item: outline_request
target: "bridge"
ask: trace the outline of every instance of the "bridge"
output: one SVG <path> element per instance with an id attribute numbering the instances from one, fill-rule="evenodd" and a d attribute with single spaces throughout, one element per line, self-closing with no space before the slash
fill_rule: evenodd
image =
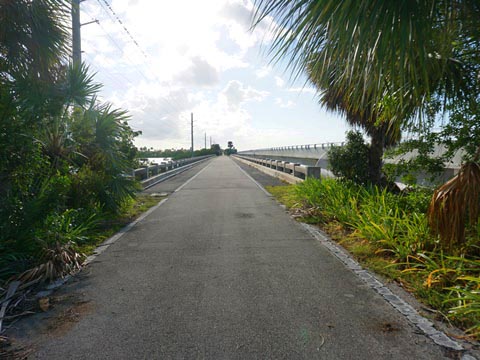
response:
<path id="1" fill-rule="evenodd" d="M 295 162 L 303 164 L 303 165 L 318 166 L 325 169 L 328 167 L 328 150 L 333 147 L 338 146 L 343 146 L 344 142 L 339 142 L 335 143 L 330 143 L 310 144 L 275 147 L 252 150 L 240 151 L 238 154 L 256 157 L 268 158 L 296 163 Z"/>
<path id="2" fill-rule="evenodd" d="M 221 156 L 208 159 L 147 189 L 146 193 L 163 193 L 169 196 L 126 230 L 107 240 L 91 258 L 87 269 L 57 292 L 56 299 L 64 299 L 49 316 L 56 320 L 72 312 L 77 315 L 74 322 L 54 326 L 51 322 L 41 322 L 32 327 L 20 322 L 15 328 L 17 341 L 35 349 L 35 358 L 42 359 L 350 359 L 448 359 L 452 351 L 462 350 L 462 346 L 436 329 L 399 295 L 401 289 L 390 290 L 315 228 L 295 222 L 265 189 L 265 185 L 283 185 L 280 181 L 230 157 Z"/>
<path id="3" fill-rule="evenodd" d="M 328 151 L 333 147 L 343 146 L 344 142 L 296 145 L 248 150 L 238 152 L 239 155 L 250 158 L 255 158 L 261 160 L 275 160 L 308 166 L 319 167 L 322 177 L 331 177 L 334 175 L 328 170 L 329 166 Z M 437 182 L 442 183 L 456 175 L 461 165 L 464 154 L 464 150 L 458 150 L 449 161 L 444 163 L 444 171 L 438 175 Z M 385 159 L 385 163 L 397 164 L 401 161 L 407 161 L 417 156 L 419 151 L 414 150 L 402 155 Z M 428 186 L 433 185 L 430 181 L 430 175 L 424 172 L 417 172 L 417 184 Z M 429 155 L 435 158 L 440 157 L 445 154 L 447 150 L 445 145 L 437 144 Z M 397 181 L 402 180 L 398 177 Z M 267 162 L 266 166 L 269 166 Z"/>

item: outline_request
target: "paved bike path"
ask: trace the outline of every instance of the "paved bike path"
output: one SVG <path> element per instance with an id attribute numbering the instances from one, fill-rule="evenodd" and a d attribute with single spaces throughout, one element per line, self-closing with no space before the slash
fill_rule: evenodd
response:
<path id="1" fill-rule="evenodd" d="M 80 292 L 91 308 L 72 327 L 60 334 L 53 333 L 40 343 L 34 357 L 44 359 L 376 359 L 444 359 L 443 350 L 421 334 L 375 292 L 355 276 L 293 220 L 228 157 L 220 157 L 213 160 L 164 203 L 111 246 L 92 263 L 80 280 L 70 285 L 70 292 Z"/>

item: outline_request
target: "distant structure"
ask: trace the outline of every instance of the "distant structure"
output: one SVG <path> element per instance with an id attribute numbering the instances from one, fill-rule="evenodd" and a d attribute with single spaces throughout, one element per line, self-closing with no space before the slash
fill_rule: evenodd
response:
<path id="1" fill-rule="evenodd" d="M 256 157 L 299 163 L 303 165 L 318 166 L 324 169 L 329 169 L 328 150 L 336 146 L 343 146 L 343 143 L 324 143 L 320 144 L 296 145 L 240 151 L 239 154 Z M 460 168 L 464 151 L 460 150 L 455 153 L 452 159 L 444 164 L 445 169 L 441 175 L 436 179 L 440 182 L 444 182 L 456 175 Z M 384 159 L 384 163 L 397 164 L 403 161 L 407 161 L 417 156 L 418 152 L 415 150 L 390 159 Z M 425 172 L 416 173 L 417 184 L 427 186 L 431 185 L 429 180 L 431 176 Z M 441 157 L 447 150 L 444 145 L 438 144 L 430 154 L 431 157 Z"/>
<path id="2" fill-rule="evenodd" d="M 226 154 L 224 155 L 229 155 L 237 153 L 237 151 L 234 146 L 232 141 L 228 141 L 227 145 L 228 149 L 226 149 L 224 153 Z"/>

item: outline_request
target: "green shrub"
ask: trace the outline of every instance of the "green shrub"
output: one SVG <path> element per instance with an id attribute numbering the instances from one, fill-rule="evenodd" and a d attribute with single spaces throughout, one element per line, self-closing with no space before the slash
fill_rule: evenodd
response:
<path id="1" fill-rule="evenodd" d="M 321 180 L 310 178 L 296 186 L 295 191 L 296 195 L 300 201 L 303 201 L 306 206 L 316 208 L 324 220 L 337 220 L 345 224 L 353 227 L 357 220 L 357 216 L 358 200 L 361 196 L 362 188 L 351 182 L 347 181 L 339 181 L 332 179 L 327 179 Z"/>
<path id="2" fill-rule="evenodd" d="M 329 150 L 328 155 L 331 171 L 337 176 L 354 182 L 358 184 L 367 184 L 369 181 L 369 146 L 365 142 L 362 135 L 359 131 L 349 131 L 346 135 L 347 140 L 345 146 L 341 147 L 333 147 Z"/>

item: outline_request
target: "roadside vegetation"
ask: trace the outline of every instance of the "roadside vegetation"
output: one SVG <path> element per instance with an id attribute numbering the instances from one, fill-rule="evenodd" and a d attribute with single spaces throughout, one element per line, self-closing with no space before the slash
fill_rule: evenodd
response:
<path id="1" fill-rule="evenodd" d="M 68 33 L 70 2 L 62 0 L 0 2 L 0 18 L 3 25 L 0 29 L 0 222 L 0 332 L 2 320 L 22 312 L 22 302 L 33 288 L 79 269 L 85 257 L 103 240 L 161 199 L 143 196 L 137 197 L 138 183 L 128 175 L 135 164 L 136 149 L 132 140 L 139 134 L 128 125 L 129 118 L 127 112 L 99 100 L 97 95 L 101 86 L 93 81 L 93 76 L 85 65 L 69 64 Z"/>
<path id="2" fill-rule="evenodd" d="M 317 225 L 353 254 L 356 259 L 365 266 L 378 273 L 399 283 L 435 312 L 437 319 L 446 320 L 466 330 L 475 338 L 480 338 L 480 250 L 478 243 L 480 235 L 480 226 L 468 228 L 465 242 L 462 246 L 449 249 L 443 248 L 437 236 L 433 235 L 428 225 L 427 211 L 432 193 L 430 189 L 413 188 L 397 194 L 375 186 L 363 186 L 348 180 L 324 179 L 307 179 L 304 183 L 293 185 L 267 188 L 278 200 L 288 206 L 293 215 L 301 221 Z"/>
<path id="3" fill-rule="evenodd" d="M 480 34 L 477 22 L 480 17 L 480 4 L 475 0 L 460 1 L 456 0 L 412 2 L 405 1 L 349 0 L 340 2 L 333 0 L 256 0 L 255 27 L 264 19 L 275 21 L 269 53 L 274 61 L 286 61 L 294 77 L 303 74 L 317 90 L 319 103 L 329 110 L 343 115 L 348 123 L 362 132 L 347 134 L 348 146 L 336 149 L 329 154 L 332 170 L 340 180 L 307 180 L 301 185 L 271 190 L 289 202 L 296 202 L 305 221 L 318 223 L 363 261 L 376 270 L 398 280 L 436 310 L 438 314 L 465 327 L 470 333 L 478 338 L 480 334 L 480 224 Z M 465 151 L 460 168 L 453 178 L 433 189 L 421 189 L 415 186 L 415 172 L 440 172 L 458 149 Z M 419 156 L 413 160 L 387 166 L 383 164 L 384 152 L 399 143 L 398 151 L 415 151 Z M 399 176 L 413 186 L 400 193 L 392 183 Z M 431 158 L 432 149 L 439 144 L 448 150 L 442 158 Z M 400 143 L 405 134 L 409 135 L 409 141 Z M 364 144 L 363 136 L 370 140 Z"/>

